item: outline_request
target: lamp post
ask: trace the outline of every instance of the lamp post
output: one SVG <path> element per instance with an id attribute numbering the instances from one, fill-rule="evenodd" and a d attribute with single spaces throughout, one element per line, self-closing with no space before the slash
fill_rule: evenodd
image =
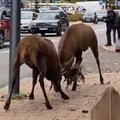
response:
<path id="1" fill-rule="evenodd" d="M 11 0 L 11 29 L 10 44 L 10 48 L 9 63 L 9 94 L 10 92 L 12 87 L 13 79 L 15 73 L 14 72 L 14 63 L 15 55 L 16 47 L 20 39 L 20 14 L 21 0 Z M 13 94 L 18 94 L 19 92 L 19 86 L 20 88 L 19 81 L 19 73 L 16 80 L 16 83 L 13 90 Z"/>

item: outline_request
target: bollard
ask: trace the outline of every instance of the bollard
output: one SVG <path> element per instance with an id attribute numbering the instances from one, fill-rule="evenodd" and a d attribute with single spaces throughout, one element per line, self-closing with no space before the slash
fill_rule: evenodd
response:
<path id="1" fill-rule="evenodd" d="M 116 42 L 115 50 L 116 52 L 120 52 L 120 40 L 119 38 Z"/>

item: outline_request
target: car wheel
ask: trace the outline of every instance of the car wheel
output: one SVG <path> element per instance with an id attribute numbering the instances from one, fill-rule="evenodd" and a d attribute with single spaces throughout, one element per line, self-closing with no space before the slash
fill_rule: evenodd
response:
<path id="1" fill-rule="evenodd" d="M 61 36 L 62 34 L 62 29 L 60 28 L 56 34 L 58 35 L 56 36 Z"/>
<path id="2" fill-rule="evenodd" d="M 44 36 L 46 34 L 42 32 L 41 35 L 42 36 Z"/>
<path id="3" fill-rule="evenodd" d="M 34 34 L 36 33 L 36 30 L 35 29 L 31 29 L 31 33 Z"/>
<path id="4" fill-rule="evenodd" d="M 28 30 L 28 33 L 31 33 L 31 30 Z"/>
<path id="5" fill-rule="evenodd" d="M 1 50 L 4 46 L 4 37 L 3 33 L 0 33 L 0 48 Z"/>

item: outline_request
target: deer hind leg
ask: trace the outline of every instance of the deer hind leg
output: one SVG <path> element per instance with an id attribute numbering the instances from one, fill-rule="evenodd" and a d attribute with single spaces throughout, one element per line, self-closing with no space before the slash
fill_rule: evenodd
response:
<path id="1" fill-rule="evenodd" d="M 33 76 L 32 89 L 30 95 L 29 94 L 29 99 L 32 99 L 30 100 L 34 99 L 34 89 L 37 82 L 38 74 L 39 74 L 38 70 L 34 68 L 32 72 Z"/>
<path id="2" fill-rule="evenodd" d="M 49 101 L 45 90 L 44 81 L 45 73 L 41 72 L 39 80 L 40 84 L 41 87 L 45 98 L 46 104 L 45 102 L 47 109 L 52 109 L 52 107 Z"/>
<path id="3" fill-rule="evenodd" d="M 43 93 L 46 103 L 45 104 L 47 108 L 48 109 L 52 109 L 52 107 L 48 99 L 45 88 L 44 83 L 44 78 L 46 74 L 47 70 L 47 60 L 43 55 L 39 57 L 38 58 L 38 63 L 37 61 L 38 65 L 37 67 L 40 74 L 39 80 L 41 88 L 42 88 Z"/>
<path id="4" fill-rule="evenodd" d="M 12 84 L 9 95 L 5 103 L 4 108 L 6 110 L 8 110 L 11 103 L 11 99 L 14 87 L 16 83 L 17 78 L 19 73 L 20 67 L 21 66 L 18 56 L 17 57 L 15 61 L 13 69 L 14 71 L 13 79 L 11 80 L 13 80 L 12 83 Z"/>
<path id="5" fill-rule="evenodd" d="M 96 44 L 92 44 L 92 46 L 90 46 L 91 49 L 96 60 L 96 62 L 98 67 L 100 78 L 100 83 L 103 84 L 104 84 L 104 80 L 102 75 L 101 72 L 99 58 L 98 48 L 97 44 L 95 45 Z"/>

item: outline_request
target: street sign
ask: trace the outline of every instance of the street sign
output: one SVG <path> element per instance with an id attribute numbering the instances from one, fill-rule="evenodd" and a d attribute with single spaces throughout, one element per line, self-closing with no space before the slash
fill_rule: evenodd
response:
<path id="1" fill-rule="evenodd" d="M 99 0 L 99 5 L 102 5 L 103 4 L 103 0 Z"/>
<path id="2" fill-rule="evenodd" d="M 118 5 L 118 0 L 115 0 L 114 3 L 116 5 Z"/>
<path id="3" fill-rule="evenodd" d="M 60 0 L 55 0 L 55 3 L 60 3 L 62 1 Z"/>

